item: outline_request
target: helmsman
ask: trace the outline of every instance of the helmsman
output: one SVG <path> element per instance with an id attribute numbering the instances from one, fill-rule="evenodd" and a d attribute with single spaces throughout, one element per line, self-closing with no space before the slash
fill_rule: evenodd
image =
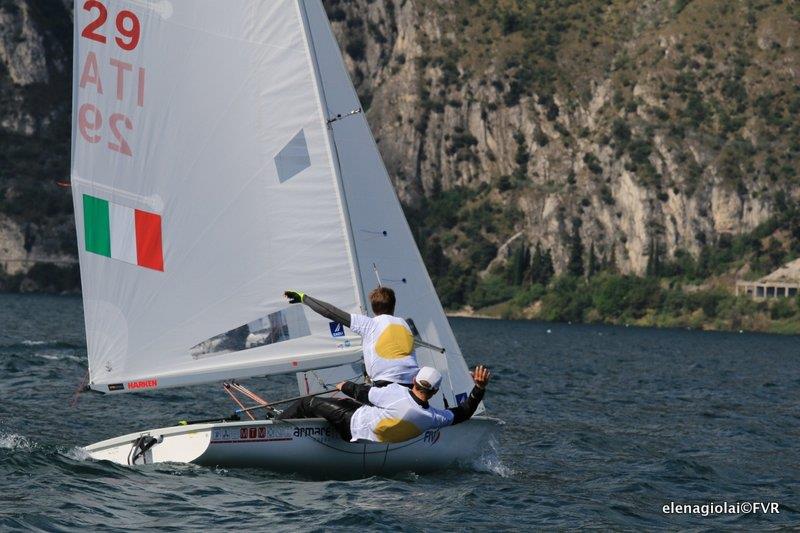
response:
<path id="1" fill-rule="evenodd" d="M 391 384 L 384 387 L 361 385 L 348 381 L 337 384 L 337 389 L 354 399 L 307 397 L 294 403 L 277 417 L 281 420 L 303 418 L 324 418 L 333 425 L 344 439 L 354 442 L 358 440 L 393 443 L 402 442 L 420 435 L 426 431 L 460 423 L 472 417 L 481 402 L 490 377 L 489 369 L 479 365 L 472 374 L 475 385 L 466 401 L 454 408 L 440 409 L 430 406 L 429 401 L 438 391 L 443 376 L 433 367 L 423 367 L 417 374 L 411 389 L 397 384 Z"/>

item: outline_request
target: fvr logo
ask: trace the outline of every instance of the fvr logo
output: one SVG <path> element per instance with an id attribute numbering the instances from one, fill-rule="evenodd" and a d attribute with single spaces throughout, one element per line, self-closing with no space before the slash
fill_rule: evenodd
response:
<path id="1" fill-rule="evenodd" d="M 335 338 L 338 337 L 342 337 L 345 335 L 344 331 L 344 327 L 341 323 L 335 322 L 330 322 L 329 325 L 331 336 Z"/>
<path id="2" fill-rule="evenodd" d="M 423 438 L 423 442 L 428 443 L 432 446 L 437 443 L 440 438 L 441 434 L 439 429 L 434 430 L 430 430 L 426 431 Z"/>

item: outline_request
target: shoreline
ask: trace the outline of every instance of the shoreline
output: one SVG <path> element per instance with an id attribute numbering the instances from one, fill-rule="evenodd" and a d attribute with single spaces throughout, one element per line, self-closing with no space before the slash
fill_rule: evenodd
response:
<path id="1" fill-rule="evenodd" d="M 583 321 L 569 321 L 549 320 L 540 316 L 529 316 L 514 314 L 505 317 L 502 312 L 490 314 L 462 309 L 454 311 L 445 311 L 446 318 L 476 318 L 490 320 L 534 321 L 543 323 L 558 324 L 604 325 L 609 326 L 666 329 L 681 329 L 697 331 L 736 333 L 755 333 L 786 336 L 800 336 L 800 323 L 782 321 L 766 319 L 756 328 L 737 327 L 725 320 L 713 320 L 706 322 L 698 322 L 697 317 L 683 316 L 647 315 L 638 319 L 623 320 L 603 319 Z"/>
<path id="2" fill-rule="evenodd" d="M 446 318 L 472 318 L 490 320 L 509 320 L 536 321 L 546 323 L 565 324 L 606 325 L 625 327 L 641 327 L 663 329 L 679 328 L 692 330 L 737 333 L 758 333 L 788 336 L 800 336 L 800 322 L 770 319 L 764 314 L 757 323 L 759 327 L 737 327 L 728 320 L 722 319 L 713 319 L 705 321 L 697 315 L 666 315 L 649 312 L 642 317 L 625 320 L 604 319 L 600 317 L 596 320 L 575 320 L 569 321 L 549 320 L 534 313 L 507 313 L 508 309 L 502 303 L 491 307 L 487 310 L 476 311 L 468 309 L 444 310 Z M 36 291 L 26 292 L 18 291 L 14 292 L 0 291 L 0 296 L 67 297 L 82 297 L 82 293 L 78 290 L 56 292 Z"/>

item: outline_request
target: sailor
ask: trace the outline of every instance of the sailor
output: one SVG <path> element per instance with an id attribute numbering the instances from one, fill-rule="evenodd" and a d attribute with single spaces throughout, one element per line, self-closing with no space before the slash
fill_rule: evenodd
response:
<path id="1" fill-rule="evenodd" d="M 328 303 L 321 301 L 301 292 L 288 290 L 284 293 L 291 303 L 304 303 L 320 315 L 344 325 L 363 338 L 363 351 L 365 368 L 373 386 L 380 387 L 393 383 L 398 383 L 410 388 L 419 369 L 414 348 L 414 338 L 411 330 L 404 319 L 393 316 L 396 300 L 394 291 L 387 287 L 378 287 L 370 292 L 369 297 L 372 310 L 375 316 L 371 317 L 359 314 L 350 314 Z"/>
<path id="2" fill-rule="evenodd" d="M 420 435 L 426 431 L 460 423 L 472 417 L 481 401 L 490 377 L 489 369 L 479 365 L 472 374 L 475 385 L 466 401 L 454 408 L 440 409 L 430 406 L 429 401 L 438 391 L 443 376 L 433 367 L 422 367 L 417 374 L 411 389 L 395 384 L 379 387 L 358 384 L 348 381 L 337 384 L 337 389 L 354 399 L 310 397 L 297 401 L 277 417 L 281 420 L 303 418 L 324 418 L 329 421 L 345 440 L 354 442 L 360 439 L 376 442 L 394 443 L 402 442 Z"/>

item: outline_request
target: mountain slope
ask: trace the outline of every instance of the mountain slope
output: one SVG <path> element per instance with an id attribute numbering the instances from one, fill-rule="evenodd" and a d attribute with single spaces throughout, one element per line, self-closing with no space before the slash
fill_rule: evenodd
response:
<path id="1" fill-rule="evenodd" d="M 794 1 L 752 0 L 734 3 L 720 0 L 629 1 L 399 0 L 327 0 L 325 4 L 382 152 L 439 291 L 448 307 L 460 307 L 522 247 L 547 251 L 557 272 L 589 267 L 593 258 L 624 273 L 644 274 L 657 256 L 665 261 L 686 255 L 699 257 L 702 250 L 753 229 L 800 199 L 798 160 L 800 124 L 794 117 L 800 108 L 800 7 Z M 3 0 L 0 4 L 1 157 L 0 178 L 0 249 L 28 234 L 13 252 L 59 258 L 74 253 L 69 200 L 53 183 L 67 174 L 70 40 L 66 4 L 55 0 Z"/>

